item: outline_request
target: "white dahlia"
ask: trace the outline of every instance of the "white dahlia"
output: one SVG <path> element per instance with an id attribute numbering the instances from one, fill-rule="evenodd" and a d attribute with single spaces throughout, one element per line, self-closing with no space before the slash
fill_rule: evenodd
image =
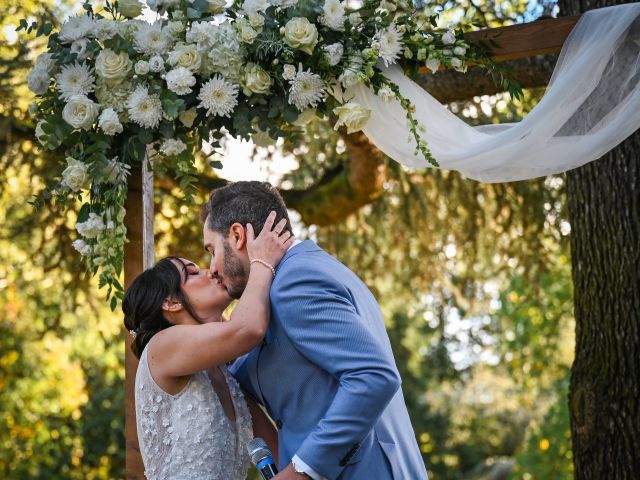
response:
<path id="1" fill-rule="evenodd" d="M 208 115 L 216 115 L 229 117 L 233 110 L 237 104 L 237 99 L 239 86 L 229 82 L 219 75 L 214 75 L 211 79 L 202 86 L 198 98 L 201 102 L 198 106 L 206 109 Z"/>
<path id="2" fill-rule="evenodd" d="M 76 95 L 86 96 L 96 88 L 94 75 L 91 68 L 85 63 L 80 64 L 76 62 L 75 64 L 64 66 L 59 74 L 56 75 L 57 89 L 60 93 L 60 98 L 67 101 L 72 97 Z"/>
<path id="3" fill-rule="evenodd" d="M 324 82 L 320 76 L 311 72 L 300 69 L 291 83 L 289 91 L 289 103 L 295 105 L 298 110 L 302 111 L 310 107 L 315 107 L 323 98 L 325 90 Z"/>
<path id="4" fill-rule="evenodd" d="M 156 22 L 151 24 L 146 23 L 139 26 L 137 30 L 134 34 L 134 46 L 137 51 L 149 55 L 160 54 L 164 53 L 169 49 L 171 36 L 166 32 L 163 31 L 161 22 Z"/>
<path id="5" fill-rule="evenodd" d="M 127 111 L 131 120 L 145 128 L 156 128 L 162 119 L 163 113 L 161 101 L 158 94 L 149 94 L 148 90 L 145 86 L 139 85 L 133 92 L 126 101 Z"/>
<path id="6" fill-rule="evenodd" d="M 176 67 L 167 73 L 166 78 L 167 88 L 178 95 L 186 95 L 192 92 L 191 86 L 192 87 L 196 84 L 196 79 L 189 69 L 182 67 Z"/>
<path id="7" fill-rule="evenodd" d="M 386 67 L 396 62 L 403 50 L 402 34 L 398 30 L 396 25 L 392 23 L 388 28 L 380 31 L 374 36 L 374 41 L 379 42 L 379 56 L 384 62 Z"/>
<path id="8" fill-rule="evenodd" d="M 70 17 L 62 26 L 58 35 L 61 43 L 69 43 L 88 36 L 94 32 L 96 26 L 94 21 L 86 15 L 79 15 L 81 16 Z"/>

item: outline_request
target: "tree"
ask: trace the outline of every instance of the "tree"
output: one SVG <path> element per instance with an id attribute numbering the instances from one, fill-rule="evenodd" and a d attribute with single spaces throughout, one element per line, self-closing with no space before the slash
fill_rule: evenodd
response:
<path id="1" fill-rule="evenodd" d="M 640 467 L 640 424 L 640 380 L 637 373 L 640 369 L 640 214 L 640 131 L 629 138 L 598 161 L 567 173 L 569 214 L 572 229 L 571 240 L 576 326 L 576 357 L 573 365 L 569 399 L 576 479 L 608 478 L 625 479 L 636 478 Z M 559 0 L 562 15 L 570 15 L 623 2 L 603 0 Z"/>

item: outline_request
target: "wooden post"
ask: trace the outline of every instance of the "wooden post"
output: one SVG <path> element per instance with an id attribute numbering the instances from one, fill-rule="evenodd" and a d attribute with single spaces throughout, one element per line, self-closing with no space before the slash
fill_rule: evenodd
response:
<path id="1" fill-rule="evenodd" d="M 124 267 L 125 283 L 125 290 L 131 283 L 143 270 L 154 264 L 153 231 L 153 169 L 148 169 L 146 160 L 142 166 L 134 165 L 128 183 L 128 195 L 125 203 L 126 213 L 125 222 L 129 241 L 125 246 L 124 252 L 125 258 Z M 125 331 L 125 431 L 126 479 L 137 480 L 144 480 L 144 468 L 139 447 L 136 428 L 135 407 L 135 377 L 138 361 L 129 348 L 131 337 L 129 333 Z"/>

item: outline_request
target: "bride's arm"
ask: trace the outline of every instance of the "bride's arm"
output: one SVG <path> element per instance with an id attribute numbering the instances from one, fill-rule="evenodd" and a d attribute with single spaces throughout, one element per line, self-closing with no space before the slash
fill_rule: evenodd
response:
<path id="1" fill-rule="evenodd" d="M 271 452 L 276 465 L 278 465 L 278 434 L 275 426 L 263 410 L 252 397 L 245 393 L 245 397 L 252 419 L 254 437 L 260 437 L 266 442 Z"/>
<path id="2" fill-rule="evenodd" d="M 151 362 L 161 369 L 160 375 L 164 377 L 182 377 L 232 360 L 246 353 L 262 339 L 267 329 L 270 312 L 269 291 L 273 277 L 271 270 L 259 263 L 252 263 L 250 267 L 249 278 L 245 289 L 229 321 L 208 323 L 200 325 L 177 325 L 162 331 L 155 335 L 152 347 L 149 352 Z M 274 266 L 278 263 L 294 240 L 288 231 L 278 234 L 279 229 L 271 230 L 276 216 L 272 212 L 260 233 L 255 239 L 252 227 L 247 228 L 247 249 L 251 258 L 260 258 Z M 279 223 L 278 227 L 285 226 Z"/>

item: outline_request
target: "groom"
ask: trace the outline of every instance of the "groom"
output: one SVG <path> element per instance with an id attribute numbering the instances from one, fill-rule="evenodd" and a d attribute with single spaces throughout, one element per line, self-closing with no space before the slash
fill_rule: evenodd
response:
<path id="1" fill-rule="evenodd" d="M 427 475 L 405 405 L 398 373 L 379 307 L 370 291 L 355 274 L 311 241 L 296 241 L 280 262 L 271 288 L 271 321 L 263 342 L 233 364 L 231 371 L 245 389 L 267 409 L 279 431 L 280 472 L 275 478 L 279 480 L 326 479 L 425 480 Z M 246 248 L 246 224 L 251 223 L 257 235 L 271 210 L 277 211 L 277 220 L 288 217 L 286 207 L 277 190 L 265 182 L 237 182 L 213 191 L 202 212 L 205 248 L 212 256 L 211 273 L 219 279 L 232 297 L 239 299 L 246 285 L 250 268 L 266 268 L 255 262 L 251 265 Z"/>

